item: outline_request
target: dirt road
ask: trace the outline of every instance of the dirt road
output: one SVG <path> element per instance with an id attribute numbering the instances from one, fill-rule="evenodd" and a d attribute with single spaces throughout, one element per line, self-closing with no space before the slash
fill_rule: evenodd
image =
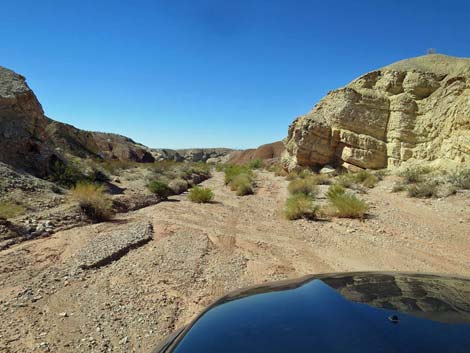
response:
<path id="1" fill-rule="evenodd" d="M 15 246 L 0 253 L 0 352 L 148 352 L 166 334 L 186 323 L 215 298 L 232 289 L 265 281 L 296 277 L 310 273 L 373 270 L 412 271 L 454 274 L 470 276 L 470 194 L 459 194 L 444 200 L 416 200 L 388 192 L 391 183 L 384 182 L 364 196 L 372 206 L 370 219 L 364 221 L 340 219 L 328 221 L 288 221 L 282 218 L 282 207 L 287 195 L 285 179 L 261 171 L 257 177 L 258 188 L 254 196 L 238 197 L 223 185 L 223 176 L 220 172 L 204 183 L 216 193 L 215 203 L 202 205 L 190 203 L 183 194 L 169 201 L 120 216 L 113 222 L 77 228 L 55 234 L 51 238 L 38 239 Z M 129 224 L 138 221 L 151 221 L 155 234 L 154 239 L 113 262 L 97 269 L 77 270 L 73 265 L 77 254 L 99 235 L 115 229 L 125 230 Z"/>

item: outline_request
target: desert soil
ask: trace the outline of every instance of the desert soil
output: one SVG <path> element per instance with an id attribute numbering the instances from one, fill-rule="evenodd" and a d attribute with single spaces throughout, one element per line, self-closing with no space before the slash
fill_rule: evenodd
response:
<path id="1" fill-rule="evenodd" d="M 255 196 L 238 197 L 223 184 L 223 174 L 217 173 L 203 184 L 213 189 L 216 195 L 215 203 L 202 205 L 189 202 L 184 195 L 172 197 L 170 201 L 120 215 L 112 222 L 90 225 L 59 232 L 50 237 L 27 241 L 0 252 L 0 352 L 149 352 L 166 334 L 187 323 L 215 298 L 232 289 L 263 282 L 326 272 L 381 270 L 430 272 L 470 276 L 470 193 L 459 193 L 446 199 L 420 200 L 389 192 L 392 182 L 386 180 L 363 196 L 372 205 L 370 218 L 364 221 L 343 219 L 316 221 L 288 221 L 282 218 L 282 208 L 287 195 L 285 179 L 266 172 L 259 172 L 257 178 L 258 187 Z M 152 223 L 154 231 L 154 238 L 117 259 L 100 267 L 84 270 L 76 267 L 77 260 L 97 238 L 113 243 L 113 234 L 122 234 L 136 222 Z"/>

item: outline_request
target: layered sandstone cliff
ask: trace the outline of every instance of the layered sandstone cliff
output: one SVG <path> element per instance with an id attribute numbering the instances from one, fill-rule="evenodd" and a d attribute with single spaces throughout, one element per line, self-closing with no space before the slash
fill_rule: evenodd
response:
<path id="1" fill-rule="evenodd" d="M 285 140 L 286 152 L 283 158 L 283 163 L 289 170 L 298 166 L 318 166 L 330 164 L 376 169 L 395 167 L 416 160 L 442 160 L 460 163 L 470 163 L 470 59 L 433 54 L 402 61 L 364 75 L 342 88 L 330 92 L 307 114 L 296 119 L 290 126 Z"/>

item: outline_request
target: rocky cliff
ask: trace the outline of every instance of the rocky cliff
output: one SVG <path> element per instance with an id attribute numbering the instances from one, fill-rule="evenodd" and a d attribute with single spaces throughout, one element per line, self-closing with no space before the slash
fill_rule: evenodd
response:
<path id="1" fill-rule="evenodd" d="M 437 160 L 470 163 L 470 59 L 433 54 L 401 61 L 376 71 L 365 74 L 344 87 L 330 92 L 307 114 L 296 119 L 290 126 L 285 140 L 286 152 L 283 157 L 283 163 L 288 170 L 300 166 L 318 166 L 330 164 L 376 169 L 395 167 L 417 160 L 433 161 Z"/>
<path id="2" fill-rule="evenodd" d="M 72 156 L 86 158 L 131 160 L 139 162 L 153 162 L 154 158 L 146 147 L 138 144 L 128 138 L 119 135 L 95 132 L 83 131 L 72 126 L 55 121 L 45 116 L 41 105 L 33 92 L 28 86 L 24 77 L 0 66 L 0 161 L 18 168 L 26 170 L 40 176 L 46 174 L 52 163 L 58 160 L 66 160 Z"/>

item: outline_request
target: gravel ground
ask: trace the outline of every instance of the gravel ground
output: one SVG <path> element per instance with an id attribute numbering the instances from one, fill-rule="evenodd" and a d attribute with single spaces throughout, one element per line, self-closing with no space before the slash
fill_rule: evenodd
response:
<path id="1" fill-rule="evenodd" d="M 187 323 L 215 298 L 232 289 L 271 280 L 291 278 L 313 273 L 372 270 L 431 272 L 470 276 L 470 199 L 468 193 L 459 193 L 446 199 L 420 200 L 389 192 L 394 181 L 386 180 L 363 196 L 372 205 L 371 216 L 362 222 L 358 220 L 336 219 L 321 221 L 287 221 L 281 217 L 283 204 L 287 196 L 286 180 L 261 171 L 257 177 L 258 188 L 255 195 L 238 197 L 224 185 L 221 172 L 202 184 L 214 190 L 216 197 L 212 204 L 195 204 L 188 201 L 185 195 L 175 196 L 169 201 L 118 216 L 113 222 L 85 226 L 58 232 L 50 237 L 22 243 L 0 252 L 0 352 L 148 352 L 166 335 L 176 328 Z M 130 243 L 120 241 L 136 226 L 139 234 L 148 233 L 148 221 L 153 226 L 154 234 L 152 239 L 112 262 L 105 261 L 102 267 L 78 270 L 76 265 L 81 253 L 96 252 L 92 244 L 113 248 L 97 252 L 98 258 L 107 258 Z M 115 248 L 112 243 L 119 239 Z"/>

